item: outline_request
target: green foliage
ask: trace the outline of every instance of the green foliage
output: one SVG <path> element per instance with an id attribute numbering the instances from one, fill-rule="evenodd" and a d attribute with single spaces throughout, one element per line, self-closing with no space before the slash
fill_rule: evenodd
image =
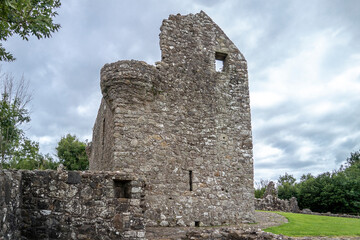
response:
<path id="1" fill-rule="evenodd" d="M 12 160 L 12 158 L 19 149 L 21 147 L 21 143 L 24 138 L 24 132 L 19 126 L 30 121 L 30 116 L 28 111 L 26 108 L 27 103 L 30 101 L 31 97 L 27 93 L 27 85 L 23 77 L 17 84 L 12 76 L 7 74 L 0 75 L 1 80 L 0 85 L 1 89 L 0 110 L 0 142 L 1 164 L 2 165 Z"/>
<path id="2" fill-rule="evenodd" d="M 255 198 L 262 198 L 265 192 L 266 188 L 262 188 L 258 189 L 255 189 L 254 194 L 255 194 Z"/>
<path id="3" fill-rule="evenodd" d="M 51 33 L 58 31 L 61 25 L 53 23 L 53 19 L 57 14 L 57 12 L 53 10 L 61 6 L 60 0 L 0 0 L 0 41 L 5 41 L 14 34 L 18 34 L 23 40 L 27 40 L 32 35 L 37 37 L 38 39 L 51 37 Z M 15 60 L 11 53 L 7 52 L 0 42 L 0 61 L 11 61 Z"/>
<path id="4" fill-rule="evenodd" d="M 360 165 L 360 151 L 355 151 L 357 152 L 351 153 L 349 158 L 347 158 L 347 165 L 350 167 L 354 165 Z"/>
<path id="5" fill-rule="evenodd" d="M 320 212 L 345 213 L 352 214 L 360 214 L 360 164 L 355 164 L 340 171 L 331 173 L 327 172 L 319 175 L 316 177 L 309 177 L 302 181 L 298 186 L 298 202 L 300 208 L 309 208 L 313 211 Z"/>
<path id="6" fill-rule="evenodd" d="M 29 140 L 25 135 L 24 131 L 20 128 L 22 124 L 28 123 L 30 120 L 30 115 L 26 105 L 31 101 L 31 97 L 27 92 L 28 84 L 23 77 L 17 82 L 10 74 L 2 74 L 0 77 L 1 96 L 0 103 L 0 145 L 1 161 L 0 168 L 31 169 L 56 169 L 58 163 L 53 160 L 50 155 L 42 155 L 39 151 L 39 143 Z"/>
<path id="7" fill-rule="evenodd" d="M 55 162 L 53 158 L 49 155 L 42 155 L 39 151 L 39 143 L 32 141 L 28 139 L 23 139 L 21 146 L 18 151 L 14 152 L 14 156 L 6 168 L 19 169 L 24 169 L 31 170 L 38 169 L 42 170 L 47 169 L 51 169 L 55 170 L 59 164 L 58 162 Z"/>
<path id="8" fill-rule="evenodd" d="M 280 176 L 278 180 L 278 197 L 281 199 L 289 199 L 292 197 L 297 197 L 296 179 L 293 176 L 286 173 L 285 174 L 284 176 Z"/>
<path id="9" fill-rule="evenodd" d="M 300 178 L 300 183 L 296 183 L 296 179 L 286 173 L 278 179 L 278 196 L 282 199 L 288 199 L 293 196 L 297 198 L 300 209 L 309 208 L 315 212 L 330 212 L 335 213 L 360 214 L 360 152 L 350 153 L 350 156 L 347 160 L 347 164 L 345 168 L 341 166 L 340 170 L 332 172 L 326 172 L 315 177 L 310 174 L 304 175 Z"/>
<path id="10" fill-rule="evenodd" d="M 56 149 L 57 151 L 57 155 L 60 160 L 60 161 L 67 169 L 68 170 L 87 170 L 89 164 L 85 149 L 86 149 L 86 143 L 82 142 L 77 139 L 75 135 L 73 135 L 67 134 L 66 136 L 61 138 Z"/>
<path id="11" fill-rule="evenodd" d="M 298 237 L 311 236 L 360 236 L 360 223 L 359 219 L 350 218 L 332 217 L 312 215 L 300 214 L 281 212 L 276 212 L 285 217 L 289 220 L 289 223 L 284 224 L 276 227 L 271 227 L 263 230 L 277 234 L 282 234 L 288 236 Z"/>
<path id="12" fill-rule="evenodd" d="M 266 188 L 270 181 L 269 180 L 265 180 L 261 179 L 260 182 L 257 182 L 256 185 L 254 192 L 255 196 L 255 198 L 262 198 L 266 190 Z"/>
<path id="13" fill-rule="evenodd" d="M 292 176 L 294 175 L 290 175 L 287 173 L 286 172 L 284 176 L 280 176 L 278 180 L 278 184 L 281 185 L 283 185 L 287 183 L 287 184 L 294 185 L 296 181 L 296 179 Z"/>

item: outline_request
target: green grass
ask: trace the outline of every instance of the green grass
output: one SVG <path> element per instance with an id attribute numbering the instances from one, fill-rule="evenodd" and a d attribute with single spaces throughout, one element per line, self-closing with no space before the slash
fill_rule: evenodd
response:
<path id="1" fill-rule="evenodd" d="M 333 217 L 322 216 L 302 214 L 289 213 L 283 212 L 275 212 L 287 218 L 289 222 L 279 226 L 275 227 L 271 227 L 263 230 L 265 231 L 283 235 L 296 237 L 309 236 L 360 236 L 360 219 L 351 218 Z"/>

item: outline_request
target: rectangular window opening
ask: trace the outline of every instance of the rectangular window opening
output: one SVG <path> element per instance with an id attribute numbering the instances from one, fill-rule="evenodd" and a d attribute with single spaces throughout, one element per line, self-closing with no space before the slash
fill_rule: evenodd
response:
<path id="1" fill-rule="evenodd" d="M 215 69 L 217 72 L 221 72 L 225 71 L 225 60 L 227 56 L 227 54 L 226 53 L 216 52 L 215 55 Z"/>
<path id="2" fill-rule="evenodd" d="M 106 121 L 104 117 L 102 127 L 102 147 L 104 148 L 105 141 L 105 137 L 106 131 L 105 133 Z"/>
<path id="3" fill-rule="evenodd" d="M 193 191 L 193 174 L 192 170 L 189 170 L 189 190 L 192 191 Z"/>
<path id="4" fill-rule="evenodd" d="M 115 179 L 113 180 L 114 192 L 114 197 L 117 198 L 131 198 L 131 181 L 129 180 L 119 180 Z"/>
<path id="5" fill-rule="evenodd" d="M 195 221 L 195 227 L 200 227 L 200 221 Z"/>

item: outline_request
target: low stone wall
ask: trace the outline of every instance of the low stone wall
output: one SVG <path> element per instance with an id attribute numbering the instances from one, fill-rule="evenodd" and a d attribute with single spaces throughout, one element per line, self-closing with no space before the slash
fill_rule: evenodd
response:
<path id="1" fill-rule="evenodd" d="M 268 195 L 264 198 L 260 198 L 262 199 L 256 198 L 255 201 L 255 210 L 276 211 L 292 212 L 296 213 L 300 212 L 297 201 L 295 197 L 293 197 L 289 200 L 283 200 L 276 197 L 272 195 Z"/>
<path id="2" fill-rule="evenodd" d="M 313 212 L 309 209 L 305 209 L 301 210 L 299 209 L 297 201 L 295 197 L 293 197 L 289 200 L 283 200 L 273 196 L 274 195 L 268 195 L 264 198 L 260 198 L 262 199 L 256 198 L 255 201 L 255 209 L 257 210 L 272 211 L 278 211 L 289 212 L 307 214 L 313 215 L 328 216 L 337 217 L 356 218 L 360 219 L 360 216 L 355 215 L 341 214 L 336 214 L 328 212 L 329 213 L 323 213 Z"/>
<path id="3" fill-rule="evenodd" d="M 0 239 L 111 239 L 145 239 L 143 191 L 144 182 L 130 175 L 117 172 L 83 172 L 71 171 L 67 172 L 45 171 L 17 171 L 1 170 L 0 175 Z"/>
<path id="4" fill-rule="evenodd" d="M 305 209 L 301 210 L 301 213 L 304 214 L 316 215 L 325 216 L 338 217 L 355 218 L 360 219 L 360 216 L 358 215 L 341 214 L 336 214 L 328 212 L 327 213 L 323 213 L 313 212 L 309 209 Z"/>
<path id="5" fill-rule="evenodd" d="M 21 200 L 21 191 L 20 193 L 21 185 L 21 172 L 4 171 L 0 171 L 0 234 L 0 239 L 20 239 L 21 234 L 19 228 L 21 224 L 21 210 L 20 206 Z"/>

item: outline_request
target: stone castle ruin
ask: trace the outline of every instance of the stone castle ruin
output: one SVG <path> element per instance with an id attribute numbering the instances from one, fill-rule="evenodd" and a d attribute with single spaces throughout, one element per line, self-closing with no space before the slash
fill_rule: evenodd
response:
<path id="1" fill-rule="evenodd" d="M 90 171 L 30 171 L 0 170 L 0 239 L 10 240 L 43 239 L 105 240 L 116 239 L 160 239 L 148 237 L 154 227 L 229 225 L 254 221 L 253 168 L 251 123 L 247 63 L 243 56 L 226 35 L 204 12 L 193 15 L 172 15 L 162 23 L 160 37 L 161 61 L 152 66 L 140 61 L 120 61 L 105 65 L 101 71 L 101 89 L 103 97 L 95 124 L 92 143 L 87 150 L 90 162 Z M 216 61 L 222 66 L 216 69 Z"/>
<path id="2" fill-rule="evenodd" d="M 90 152 L 90 170 L 123 171 L 136 176 L 145 181 L 144 195 L 144 216 L 147 226 L 205 226 L 254 222 L 252 140 L 247 63 L 244 57 L 227 36 L 204 12 L 193 15 L 172 15 L 162 23 L 160 37 L 161 61 L 154 66 L 141 61 L 120 61 L 105 65 L 101 70 L 101 89 L 103 97 L 94 128 L 92 146 Z M 220 70 L 216 68 L 216 62 L 222 65 Z M 127 183 L 123 181 L 123 187 L 125 192 Z"/>

